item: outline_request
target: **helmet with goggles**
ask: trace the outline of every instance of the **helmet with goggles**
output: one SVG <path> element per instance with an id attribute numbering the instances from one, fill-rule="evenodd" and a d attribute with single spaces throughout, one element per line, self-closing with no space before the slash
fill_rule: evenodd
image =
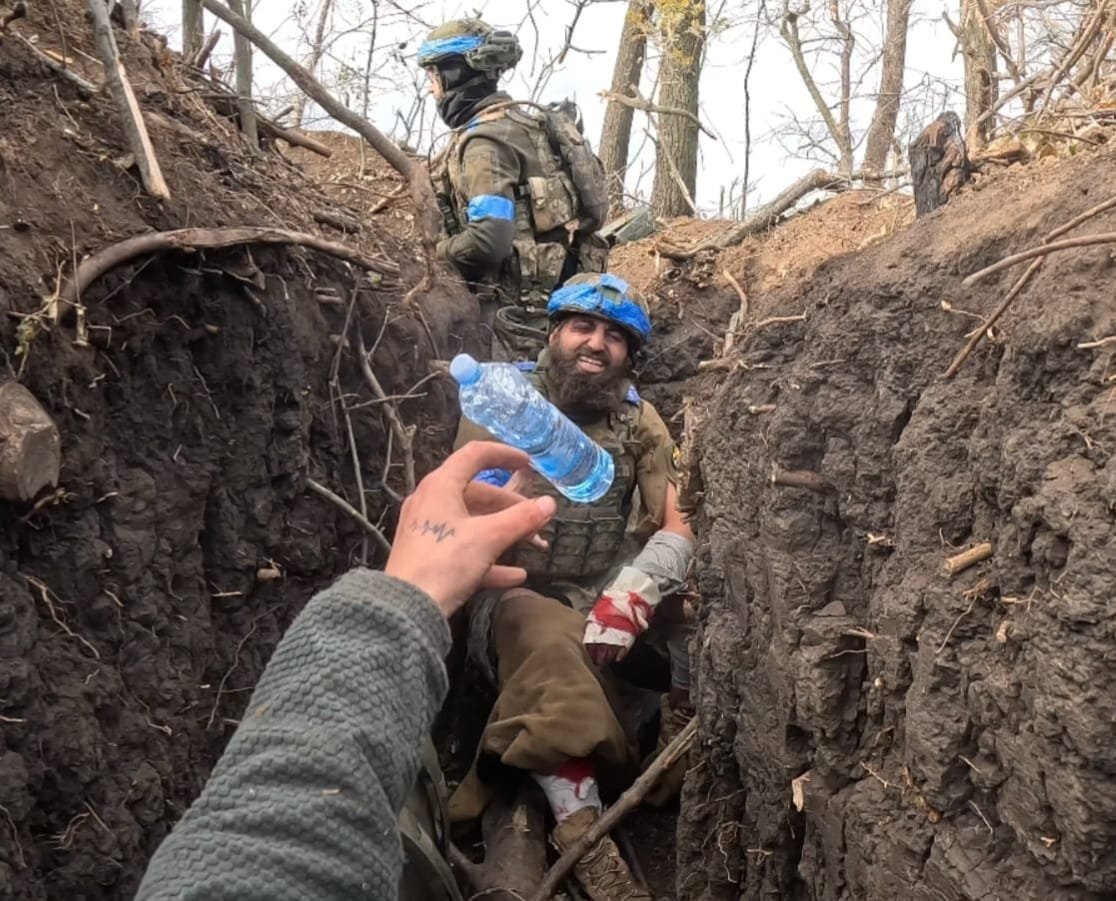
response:
<path id="1" fill-rule="evenodd" d="M 423 68 L 437 67 L 445 61 L 455 57 L 463 58 L 466 64 L 472 69 L 495 78 L 514 68 L 522 56 L 522 49 L 515 35 L 507 31 L 497 30 L 478 19 L 461 19 L 447 22 L 433 29 L 419 48 L 417 55 L 418 65 Z"/>
<path id="2" fill-rule="evenodd" d="M 583 273 L 572 277 L 550 297 L 546 310 L 552 326 L 567 316 L 577 314 L 594 316 L 616 324 L 627 333 L 637 351 L 650 340 L 652 329 L 648 305 L 642 294 L 632 287 L 623 279 L 611 273 Z"/>

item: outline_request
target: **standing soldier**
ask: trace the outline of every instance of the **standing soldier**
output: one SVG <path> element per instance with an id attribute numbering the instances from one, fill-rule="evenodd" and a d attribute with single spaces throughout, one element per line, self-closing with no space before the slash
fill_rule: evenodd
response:
<path id="1" fill-rule="evenodd" d="M 514 67 L 523 54 L 517 38 L 509 32 L 495 30 L 478 19 L 451 20 L 433 30 L 418 51 L 418 64 L 426 70 L 441 119 L 453 129 L 453 137 L 432 174 L 449 235 L 438 246 L 439 256 L 454 266 L 479 295 L 485 320 L 495 332 L 494 356 L 530 359 L 546 344 L 546 304 L 551 293 L 578 272 L 604 272 L 608 245 L 597 234 L 607 211 L 607 194 L 602 166 L 581 133 L 574 104 L 540 105 L 513 100 L 497 87 L 500 76 Z"/>

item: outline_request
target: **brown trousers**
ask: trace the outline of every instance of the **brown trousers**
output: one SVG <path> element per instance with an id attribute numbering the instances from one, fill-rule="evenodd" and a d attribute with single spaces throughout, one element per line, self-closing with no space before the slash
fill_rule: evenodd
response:
<path id="1" fill-rule="evenodd" d="M 543 774 L 554 773 L 567 759 L 587 757 L 596 762 L 599 781 L 606 792 L 623 789 L 638 771 L 637 749 L 617 718 L 614 695 L 589 658 L 582 642 L 585 616 L 556 600 L 527 589 L 512 589 L 501 598 L 493 616 L 491 633 L 498 664 L 499 693 L 471 770 L 449 802 L 450 820 L 463 821 L 479 817 L 491 796 L 491 785 L 506 774 L 506 768 Z"/>

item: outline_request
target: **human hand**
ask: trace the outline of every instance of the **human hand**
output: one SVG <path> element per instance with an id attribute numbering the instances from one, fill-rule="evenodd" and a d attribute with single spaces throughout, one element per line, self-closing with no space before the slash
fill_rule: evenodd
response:
<path id="1" fill-rule="evenodd" d="M 548 496 L 528 501 L 512 491 L 470 481 L 480 471 L 487 468 L 524 469 L 530 464 L 527 454 L 496 442 L 469 442 L 423 479 L 413 494 L 404 501 L 393 547 L 383 571 L 410 583 L 429 595 L 448 618 L 480 587 L 512 587 L 523 582 L 527 575 L 522 568 L 493 565 L 503 552 L 514 543 L 535 534 L 555 514 L 555 501 Z"/>
<path id="2" fill-rule="evenodd" d="M 583 639 L 588 654 L 596 665 L 603 666 L 623 659 L 634 644 L 638 636 L 647 630 L 654 608 L 651 599 L 658 600 L 658 593 L 651 578 L 633 567 L 624 567 L 609 587 L 604 590 L 587 617 Z"/>

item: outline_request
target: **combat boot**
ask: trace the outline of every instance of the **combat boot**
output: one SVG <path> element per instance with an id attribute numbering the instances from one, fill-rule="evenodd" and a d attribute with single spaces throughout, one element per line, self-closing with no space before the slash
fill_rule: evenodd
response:
<path id="1" fill-rule="evenodd" d="M 579 883 L 593 901 L 652 901 L 652 896 L 642 885 L 637 882 L 612 839 L 606 835 L 584 854 L 573 870 Z M 552 839 L 560 852 L 566 851 L 599 819 L 601 811 L 591 808 L 584 808 L 571 815 L 554 829 Z"/>

